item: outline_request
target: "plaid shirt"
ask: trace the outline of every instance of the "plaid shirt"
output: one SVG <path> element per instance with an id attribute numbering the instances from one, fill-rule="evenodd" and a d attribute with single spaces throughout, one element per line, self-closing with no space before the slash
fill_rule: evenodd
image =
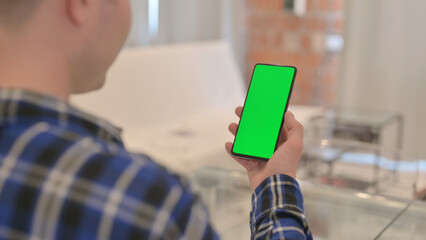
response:
<path id="1" fill-rule="evenodd" d="M 206 209 L 197 196 L 191 193 L 185 180 L 172 174 L 145 155 L 129 153 L 125 149 L 120 137 L 120 130 L 102 120 L 81 112 L 66 103 L 50 97 L 17 90 L 0 89 L 0 239 L 198 239 L 219 239 L 209 221 L 209 217 Z M 305 239 L 310 236 L 303 212 L 303 200 L 297 181 L 282 175 L 266 179 L 253 195 L 253 210 L 251 216 L 251 227 L 253 235 L 256 239 Z"/>
<path id="2" fill-rule="evenodd" d="M 302 239 L 313 239 L 312 235 L 310 231 L 304 214 L 303 197 L 299 185 L 296 180 L 286 175 L 274 175 L 263 181 L 255 190 L 252 197 L 252 211 L 250 214 L 250 220 L 252 239 L 285 239 L 289 240 Z"/>

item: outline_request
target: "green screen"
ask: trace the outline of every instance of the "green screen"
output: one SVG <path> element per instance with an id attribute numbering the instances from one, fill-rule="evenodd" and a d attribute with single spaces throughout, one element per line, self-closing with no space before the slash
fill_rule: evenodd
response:
<path id="1" fill-rule="evenodd" d="M 266 65 L 256 65 L 253 74 L 249 90 L 247 94 L 245 105 L 234 143 L 233 150 L 234 153 L 243 155 L 269 159 L 274 153 L 282 122 L 296 69 L 289 67 Z"/>

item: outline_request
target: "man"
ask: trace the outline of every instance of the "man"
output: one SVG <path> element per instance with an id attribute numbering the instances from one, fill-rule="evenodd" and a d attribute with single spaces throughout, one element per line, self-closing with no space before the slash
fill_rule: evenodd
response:
<path id="1" fill-rule="evenodd" d="M 0 0 L 0 239 L 215 239 L 219 237 L 213 230 L 206 210 L 197 196 L 191 193 L 183 179 L 170 173 L 145 155 L 127 152 L 122 143 L 119 130 L 104 121 L 77 110 L 67 103 L 71 94 L 91 91 L 102 87 L 107 70 L 116 57 L 128 33 L 130 24 L 130 12 L 128 0 Z M 267 164 L 240 159 L 234 159 L 247 169 L 251 186 L 255 189 L 250 223 L 253 239 L 312 239 L 304 215 L 302 194 L 295 179 L 297 167 L 303 147 L 303 129 L 290 112 L 285 115 L 286 125 L 280 147 Z M 234 135 L 237 127 L 234 122 L 229 129 Z M 238 107 L 236 112 L 239 117 L 243 108 Z M 226 143 L 226 150 L 230 150 L 232 143 Z"/>

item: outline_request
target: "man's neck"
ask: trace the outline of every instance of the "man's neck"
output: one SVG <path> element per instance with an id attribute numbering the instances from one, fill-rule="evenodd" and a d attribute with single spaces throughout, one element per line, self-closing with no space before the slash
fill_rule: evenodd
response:
<path id="1" fill-rule="evenodd" d="M 7 47 L 0 47 L 0 88 L 4 88 L 21 89 L 35 92 L 51 96 L 68 102 L 71 92 L 70 78 L 67 74 L 67 70 L 63 61 L 58 61 L 55 57 L 54 53 L 49 53 L 48 51 L 23 49 L 19 47 L 11 47 L 14 45 L 10 45 Z"/>

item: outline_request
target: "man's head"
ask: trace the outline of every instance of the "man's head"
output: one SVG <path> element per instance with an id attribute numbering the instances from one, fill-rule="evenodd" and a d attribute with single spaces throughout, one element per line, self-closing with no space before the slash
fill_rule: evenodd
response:
<path id="1" fill-rule="evenodd" d="M 49 68 L 57 68 L 65 72 L 69 78 L 70 90 L 74 93 L 80 93 L 98 89 L 103 85 L 108 68 L 113 62 L 127 37 L 130 26 L 130 13 L 129 0 L 0 0 L 0 57 L 13 59 L 15 54 L 21 54 L 21 61 L 32 60 L 33 64 L 43 63 L 50 64 Z M 9 53 L 9 56 L 1 56 L 2 50 Z M 52 71 L 52 74 L 60 74 L 59 71 Z M 39 65 L 40 68 L 46 67 Z"/>

